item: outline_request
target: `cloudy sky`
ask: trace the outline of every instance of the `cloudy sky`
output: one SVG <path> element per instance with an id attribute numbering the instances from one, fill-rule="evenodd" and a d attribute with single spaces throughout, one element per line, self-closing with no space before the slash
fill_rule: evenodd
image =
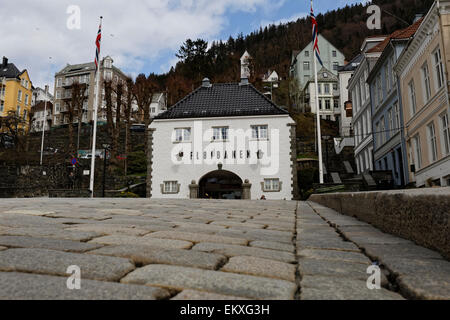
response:
<path id="1" fill-rule="evenodd" d="M 104 17 L 103 28 L 102 55 L 112 55 L 116 65 L 128 74 L 134 76 L 142 72 L 147 74 L 151 72 L 160 73 L 167 72 L 176 62 L 175 54 L 182 43 L 188 38 L 202 38 L 209 41 L 221 39 L 226 40 L 231 35 L 235 36 L 241 32 L 246 34 L 268 24 L 295 20 L 309 12 L 309 0 L 117 0 L 26 0 L 6 1 L 2 0 L 0 6 L 0 20 L 2 24 L 0 31 L 0 56 L 6 56 L 20 69 L 28 69 L 34 85 L 42 87 L 47 83 L 53 87 L 54 73 L 64 67 L 67 63 L 74 64 L 92 61 L 95 53 L 94 43 L 100 16 Z M 315 0 L 315 12 L 323 12 L 350 4 L 360 2 L 356 0 Z M 78 7 L 80 15 L 77 19 Z"/>

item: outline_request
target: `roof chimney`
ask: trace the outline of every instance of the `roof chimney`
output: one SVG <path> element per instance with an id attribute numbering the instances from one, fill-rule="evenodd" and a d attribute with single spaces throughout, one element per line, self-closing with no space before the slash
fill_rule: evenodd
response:
<path id="1" fill-rule="evenodd" d="M 248 85 L 249 83 L 249 82 L 248 78 L 244 77 L 242 78 L 241 79 L 240 86 Z"/>
<path id="2" fill-rule="evenodd" d="M 202 82 L 202 87 L 208 88 L 212 86 L 209 78 L 204 78 Z"/>
<path id="3" fill-rule="evenodd" d="M 4 55 L 3 58 L 3 63 L 2 64 L 3 68 L 6 68 L 8 64 L 8 57 L 7 59 Z"/>

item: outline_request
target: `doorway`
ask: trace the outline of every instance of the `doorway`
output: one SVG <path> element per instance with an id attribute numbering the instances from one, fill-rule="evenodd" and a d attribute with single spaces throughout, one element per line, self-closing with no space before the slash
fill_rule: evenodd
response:
<path id="1" fill-rule="evenodd" d="M 241 178 L 235 174 L 229 171 L 222 170 L 218 170 L 209 173 L 202 178 L 199 183 L 199 197 L 203 199 L 242 199 L 243 189 L 243 182 Z"/>

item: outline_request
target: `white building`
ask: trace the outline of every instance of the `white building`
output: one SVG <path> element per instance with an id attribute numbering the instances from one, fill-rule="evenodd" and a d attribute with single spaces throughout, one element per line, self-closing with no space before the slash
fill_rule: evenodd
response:
<path id="1" fill-rule="evenodd" d="M 148 187 L 153 198 L 177 198 L 259 199 L 263 196 L 267 199 L 283 199 L 290 200 L 296 197 L 297 191 L 295 123 L 286 112 L 274 104 L 244 79 L 240 83 L 230 84 L 211 84 L 209 80 L 204 79 L 202 86 L 155 119 L 150 126 L 149 146 L 151 144 L 151 181 Z"/>
<path id="2" fill-rule="evenodd" d="M 33 90 L 32 99 L 32 106 L 34 106 L 40 102 L 42 101 L 53 102 L 54 97 L 53 96 L 49 91 L 47 92 L 43 89 L 39 87 L 38 87 Z"/>
<path id="3" fill-rule="evenodd" d="M 52 114 L 53 106 L 52 102 L 47 102 L 43 101 L 39 101 L 38 103 L 32 106 L 32 112 L 33 116 L 32 123 L 32 129 L 31 127 L 32 132 L 42 132 L 45 125 L 45 131 L 50 130 L 52 122 Z"/>
<path id="4" fill-rule="evenodd" d="M 387 43 L 384 37 L 370 37 L 365 39 L 361 49 L 363 57 L 358 67 L 355 71 L 349 82 L 348 87 L 349 95 L 352 101 L 352 119 L 354 132 L 355 148 L 355 161 L 357 165 L 357 173 L 360 174 L 367 171 L 373 171 L 373 148 L 372 119 L 370 89 L 367 80 L 370 72 L 376 63 Z"/>
<path id="5" fill-rule="evenodd" d="M 317 78 L 318 84 L 319 106 L 320 114 L 322 119 L 327 120 L 335 121 L 339 118 L 341 113 L 339 103 L 339 85 L 338 77 L 333 73 L 325 68 L 322 68 L 318 73 Z M 307 105 L 306 111 L 316 114 L 317 112 L 316 97 L 315 82 L 314 77 L 307 81 L 304 91 L 306 97 L 305 101 Z"/>

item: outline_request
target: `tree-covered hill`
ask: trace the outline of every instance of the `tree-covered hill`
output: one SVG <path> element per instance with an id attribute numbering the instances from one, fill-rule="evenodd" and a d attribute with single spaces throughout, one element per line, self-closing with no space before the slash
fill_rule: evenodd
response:
<path id="1" fill-rule="evenodd" d="M 309 17 L 306 17 L 286 24 L 272 25 L 257 30 L 246 36 L 241 34 L 235 38 L 231 37 L 226 41 L 214 42 L 209 45 L 206 41 L 200 39 L 196 40 L 188 39 L 181 47 L 177 56 L 180 60 L 174 69 L 165 75 L 161 75 L 161 79 L 166 85 L 169 95 L 169 105 L 172 105 L 201 83 L 202 78 L 208 77 L 214 82 L 225 82 L 238 81 L 240 76 L 240 64 L 239 60 L 244 51 L 248 50 L 253 57 L 252 66 L 252 82 L 261 88 L 260 77 L 270 69 L 277 71 L 282 78 L 287 78 L 293 50 L 302 50 L 311 40 L 311 23 Z M 382 9 L 382 30 L 373 31 L 368 29 L 366 23 L 368 17 L 367 6 L 362 4 L 349 6 L 317 15 L 317 19 L 319 26 L 319 32 L 344 53 L 348 61 L 358 54 L 361 44 L 366 36 L 391 33 L 397 29 L 403 28 L 412 22 L 416 14 L 425 14 L 431 6 L 434 0 L 374 0 L 373 3 L 379 5 Z M 278 103 L 285 104 L 286 92 L 282 88 L 279 92 Z"/>

